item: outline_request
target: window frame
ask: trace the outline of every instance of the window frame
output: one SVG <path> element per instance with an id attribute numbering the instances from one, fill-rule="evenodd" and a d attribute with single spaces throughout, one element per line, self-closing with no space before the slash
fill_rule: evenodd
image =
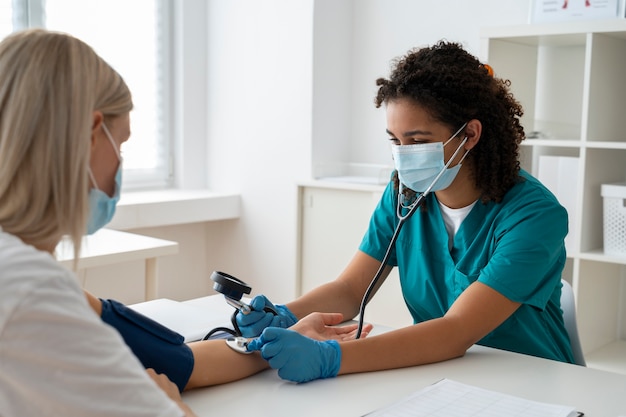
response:
<path id="1" fill-rule="evenodd" d="M 157 13 L 156 19 L 159 30 L 156 48 L 158 52 L 157 57 L 156 79 L 159 83 L 157 89 L 159 93 L 156 120 L 160 125 L 155 131 L 161 135 L 157 140 L 160 148 L 158 166 L 152 169 L 124 170 L 122 192 L 149 190 L 168 189 L 176 187 L 176 166 L 179 162 L 175 156 L 175 151 L 178 145 L 175 138 L 177 116 L 174 103 L 176 99 L 174 91 L 176 71 L 174 44 L 176 40 L 176 21 L 177 7 L 174 0 L 155 0 Z M 13 21 L 13 31 L 46 26 L 46 0 L 12 0 Z"/>

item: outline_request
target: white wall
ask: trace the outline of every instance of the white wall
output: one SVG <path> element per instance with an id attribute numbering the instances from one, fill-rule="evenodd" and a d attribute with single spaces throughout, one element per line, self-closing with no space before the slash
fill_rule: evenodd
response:
<path id="1" fill-rule="evenodd" d="M 307 178 L 310 171 L 310 140 L 311 132 L 313 0 L 237 0 L 231 1 L 215 0 L 208 3 L 208 108 L 207 120 L 208 128 L 207 175 L 210 188 L 220 191 L 239 191 L 242 197 L 241 219 L 220 231 L 221 260 L 215 268 L 237 276 L 252 285 L 255 291 L 267 291 L 276 299 L 290 299 L 295 295 L 296 181 Z"/>
<path id="2" fill-rule="evenodd" d="M 391 60 L 406 53 L 409 49 L 432 44 L 441 39 L 459 42 L 475 55 L 480 55 L 480 28 L 484 26 L 519 24 L 527 22 L 530 2 L 519 0 L 488 0 L 470 1 L 448 0 L 426 1 L 404 0 L 352 0 L 351 19 L 344 25 L 351 28 L 351 40 L 349 45 L 340 44 L 349 60 L 341 65 L 348 65 L 350 84 L 345 88 L 349 96 L 350 115 L 344 122 L 350 134 L 346 137 L 323 135 L 314 137 L 314 153 L 319 162 L 335 158 L 329 142 L 348 141 L 348 155 L 344 162 L 380 164 L 391 164 L 384 122 L 384 110 L 375 108 L 373 102 L 376 91 L 375 79 L 389 75 Z M 332 91 L 332 84 L 318 83 L 315 90 L 315 99 L 322 94 L 330 99 L 337 91 Z M 334 61 L 326 60 L 322 62 L 315 62 L 316 69 L 337 67 Z M 314 126 L 331 124 L 332 118 L 314 120 Z M 316 49 L 339 48 L 331 39 L 326 46 L 317 46 Z M 327 35 L 315 33 L 315 40 L 327 40 Z M 319 0 L 315 3 L 334 4 L 334 0 Z M 318 16 L 333 22 L 333 16 Z M 324 27 L 322 23 L 316 21 L 316 28 Z M 342 127 L 337 130 L 342 132 L 346 127 Z"/>
<path id="3" fill-rule="evenodd" d="M 374 108 L 375 78 L 388 75 L 391 60 L 411 48 L 433 43 L 440 39 L 459 41 L 475 54 L 480 52 L 480 27 L 526 23 L 530 0 L 421 1 L 413 0 L 210 0 L 198 10 L 206 16 L 206 26 L 198 30 L 199 43 L 207 42 L 207 79 L 197 83 L 195 102 L 207 108 L 204 123 L 196 129 L 206 133 L 205 172 L 198 168 L 199 182 L 219 191 L 240 192 L 242 197 L 242 214 L 239 220 L 140 231 L 158 237 L 184 241 L 181 255 L 163 258 L 161 265 L 162 296 L 178 299 L 204 295 L 212 290 L 208 277 L 212 270 L 219 269 L 237 276 L 251 284 L 255 293 L 264 292 L 276 301 L 287 301 L 295 295 L 297 232 L 296 182 L 310 178 L 313 163 L 336 159 L 353 162 L 389 163 L 383 110 Z M 203 115 L 192 113 L 195 125 Z M 194 86 L 186 82 L 185 89 L 194 92 Z"/>
<path id="4" fill-rule="evenodd" d="M 456 0 L 421 1 L 409 0 L 273 0 L 224 1 L 214 0 L 209 5 L 209 152 L 211 186 L 240 190 L 243 198 L 242 220 L 229 231 L 230 253 L 224 256 L 224 268 L 252 284 L 254 289 L 267 293 L 277 300 L 293 298 L 297 231 L 295 221 L 297 209 L 295 181 L 311 176 L 312 163 L 339 155 L 357 162 L 384 163 L 389 159 L 383 112 L 374 108 L 375 79 L 388 74 L 390 60 L 413 47 L 432 43 L 442 38 L 463 42 L 471 52 L 478 54 L 480 45 L 479 33 L 481 26 L 527 22 L 529 2 L 518 0 L 484 0 L 468 2 Z"/>

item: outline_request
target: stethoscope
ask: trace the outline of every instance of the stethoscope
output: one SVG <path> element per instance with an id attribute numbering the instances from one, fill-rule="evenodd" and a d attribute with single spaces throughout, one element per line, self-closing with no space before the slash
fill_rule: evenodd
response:
<path id="1" fill-rule="evenodd" d="M 432 189 L 451 164 L 458 154 L 467 140 L 466 136 L 460 145 L 424 192 L 420 193 L 412 203 L 408 205 L 405 204 L 403 192 L 405 186 L 400 182 L 399 186 L 396 209 L 396 215 L 398 222 L 384 256 L 377 271 L 365 292 L 360 305 L 357 333 L 354 339 L 360 339 L 364 322 L 364 314 L 366 305 L 370 300 L 371 294 L 380 279 L 388 261 L 402 227 L 411 217 L 424 203 L 426 197 L 430 194 Z M 456 135 L 465 127 L 465 123 L 454 136 Z M 409 210 L 403 215 L 403 210 Z"/>

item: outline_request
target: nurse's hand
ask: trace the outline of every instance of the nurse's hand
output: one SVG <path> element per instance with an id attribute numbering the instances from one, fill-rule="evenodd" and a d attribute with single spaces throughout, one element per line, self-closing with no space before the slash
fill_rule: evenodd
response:
<path id="1" fill-rule="evenodd" d="M 342 341 L 353 340 L 356 336 L 358 324 L 350 324 L 342 326 L 336 326 L 344 321 L 341 313 L 318 313 L 312 313 L 302 319 L 289 328 L 307 337 L 317 340 L 335 340 Z M 365 338 L 374 327 L 370 324 L 365 324 L 362 329 L 361 338 Z"/>
<path id="2" fill-rule="evenodd" d="M 341 361 L 341 350 L 336 340 L 318 341 L 304 336 L 292 330 L 270 327 L 263 331 L 260 337 L 248 343 L 248 351 L 260 351 L 263 358 L 267 360 L 271 367 L 278 370 L 278 374 L 281 378 L 296 382 L 307 382 L 315 379 L 335 377 L 339 372 Z"/>
<path id="3" fill-rule="evenodd" d="M 284 305 L 274 305 L 263 295 L 259 295 L 254 298 L 250 304 L 252 311 L 246 315 L 239 311 L 236 316 L 236 321 L 243 337 L 256 337 L 260 335 L 265 328 L 270 327 L 288 328 L 297 322 L 296 316 Z M 277 314 L 270 311 L 274 310 Z"/>

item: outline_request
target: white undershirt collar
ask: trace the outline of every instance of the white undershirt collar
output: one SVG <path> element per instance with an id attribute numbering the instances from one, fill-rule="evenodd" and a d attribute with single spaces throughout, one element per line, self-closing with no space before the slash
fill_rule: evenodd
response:
<path id="1" fill-rule="evenodd" d="M 438 202 L 441 212 L 442 217 L 444 221 L 445 227 L 449 237 L 448 242 L 449 249 L 452 249 L 452 244 L 454 237 L 459 229 L 461 224 L 470 212 L 477 202 L 477 200 L 469 205 L 461 208 L 455 209 L 448 207 L 439 201 Z"/>

